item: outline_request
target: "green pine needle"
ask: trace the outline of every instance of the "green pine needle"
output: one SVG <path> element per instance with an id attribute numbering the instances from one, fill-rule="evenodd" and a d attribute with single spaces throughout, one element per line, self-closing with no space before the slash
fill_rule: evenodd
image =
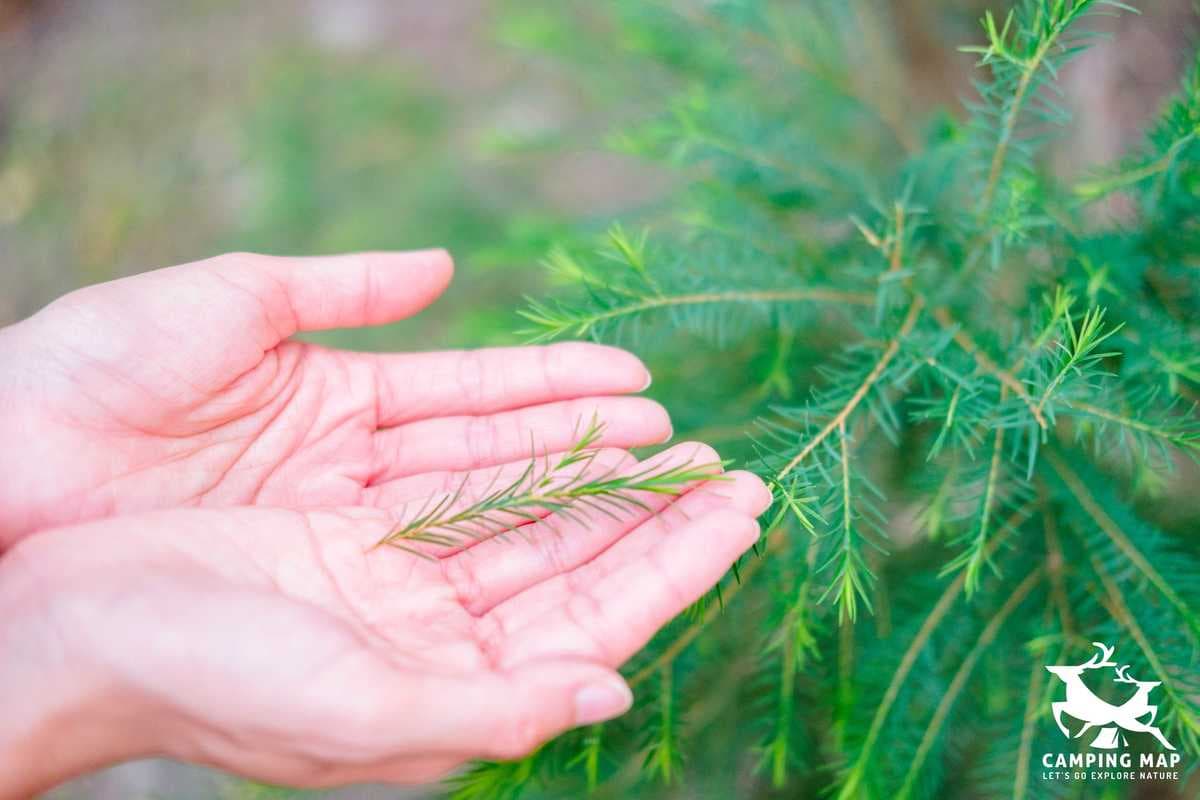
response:
<path id="1" fill-rule="evenodd" d="M 425 558 L 432 557 L 417 545 L 446 549 L 493 537 L 503 537 L 531 523 L 560 521 L 587 524 L 589 515 L 616 519 L 638 510 L 649 511 L 649 507 L 639 494 L 677 495 L 696 481 L 719 479 L 722 463 L 695 464 L 691 462 L 645 466 L 629 472 L 614 468 L 595 470 L 596 448 L 603 435 L 604 424 L 594 418 L 584 429 L 570 449 L 557 457 L 533 454 L 518 478 L 498 487 L 495 478 L 476 499 L 466 500 L 470 480 L 464 479 L 454 492 L 426 500 L 407 522 L 386 534 L 377 544 L 400 548 Z"/>

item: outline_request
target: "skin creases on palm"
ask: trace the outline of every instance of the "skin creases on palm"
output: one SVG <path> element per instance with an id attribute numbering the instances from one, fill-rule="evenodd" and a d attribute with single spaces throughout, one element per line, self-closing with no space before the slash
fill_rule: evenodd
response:
<path id="1" fill-rule="evenodd" d="M 396 254 L 370 253 L 300 259 L 240 254 L 152 272 L 74 292 L 24 322 L 1 331 L 0 435 L 23 446 L 0 451 L 0 471 L 13 477 L 0 488 L 0 549 L 39 528 L 156 508 L 253 504 L 310 507 L 341 503 L 386 507 L 451 486 L 472 470 L 526 460 L 531 440 L 550 453 L 568 449 L 581 424 L 594 416 L 607 424 L 601 445 L 622 448 L 661 442 L 672 433 L 666 411 L 649 399 L 619 396 L 645 388 L 649 376 L 639 359 L 618 349 L 579 343 L 473 351 L 377 354 L 336 351 L 289 339 L 296 332 L 385 322 L 411 315 L 433 301 L 448 284 L 453 267 L 443 251 Z"/>

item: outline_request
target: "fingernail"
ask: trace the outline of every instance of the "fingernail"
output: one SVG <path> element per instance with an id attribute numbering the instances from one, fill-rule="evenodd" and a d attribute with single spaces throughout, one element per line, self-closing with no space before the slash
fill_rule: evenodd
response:
<path id="1" fill-rule="evenodd" d="M 774 496 L 770 489 L 764 484 L 760 484 L 760 499 L 757 505 L 759 510 L 753 516 L 758 516 L 766 512 L 771 507 L 774 502 Z"/>
<path id="2" fill-rule="evenodd" d="M 651 373 L 646 369 L 646 375 L 644 383 L 638 391 L 639 392 L 643 392 L 651 386 L 653 378 Z"/>
<path id="3" fill-rule="evenodd" d="M 673 424 L 668 423 L 667 432 L 664 437 L 660 439 L 660 441 L 656 444 L 664 444 L 668 442 L 673 438 L 674 434 Z"/>
<path id="4" fill-rule="evenodd" d="M 753 529 L 753 537 L 752 542 L 758 541 L 762 535 L 762 528 L 757 519 L 751 517 L 751 522 Z"/>
<path id="5" fill-rule="evenodd" d="M 628 711 L 633 702 L 632 692 L 623 682 L 613 681 L 605 681 L 585 685 L 576 692 L 575 699 L 576 722 L 580 725 L 593 724 L 611 719 Z"/>

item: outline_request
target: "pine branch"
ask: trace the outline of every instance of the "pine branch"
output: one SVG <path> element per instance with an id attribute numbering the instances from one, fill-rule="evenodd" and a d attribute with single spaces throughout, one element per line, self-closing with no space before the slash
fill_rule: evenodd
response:
<path id="1" fill-rule="evenodd" d="M 980 205 L 982 211 L 990 210 L 996 190 L 1023 102 L 1033 79 L 1053 41 L 1048 39 L 1035 53 L 1031 61 L 1022 67 L 1022 72 L 1017 88 L 1005 117 L 998 144 L 993 156 Z M 994 24 L 989 33 L 994 33 Z M 1005 30 L 1009 27 L 1006 20 Z M 991 25 L 990 13 L 988 19 Z"/>
<path id="2" fill-rule="evenodd" d="M 1138 158 L 1095 180 L 1066 186 L 1039 155 L 1043 129 L 1066 118 L 1055 73 L 1095 35 L 1074 25 L 1087 13 L 1125 8 L 1107 0 L 1022 0 L 1009 19 L 987 17 L 988 42 L 976 51 L 992 73 L 971 113 L 968 136 L 952 121 L 935 129 L 914 158 L 897 163 L 890 140 L 860 136 L 862 112 L 825 90 L 853 87 L 854 77 L 840 74 L 846 48 L 825 53 L 821 45 L 860 35 L 849 14 L 812 33 L 798 25 L 818 13 L 795 4 L 725 3 L 698 10 L 620 3 L 618 32 L 652 57 L 681 90 L 657 121 L 634 133 L 643 150 L 683 166 L 685 188 L 678 201 L 650 208 L 654 239 L 615 228 L 592 267 L 555 252 L 552 267 L 579 289 L 576 300 L 533 302 L 525 315 L 541 338 L 576 334 L 608 341 L 644 330 L 645 357 L 672 361 L 656 391 L 692 428 L 725 436 L 759 418 L 749 445 L 776 500 L 762 544 L 628 671 L 643 712 L 605 728 L 606 751 L 619 761 L 607 796 L 677 794 L 644 782 L 679 781 L 679 709 L 688 708 L 697 759 L 687 769 L 711 794 L 762 793 L 767 783 L 807 797 L 821 778 L 792 770 L 802 754 L 814 753 L 818 764 L 845 758 L 835 786 L 842 800 L 889 792 L 1029 797 L 1040 793 L 1031 757 L 1042 749 L 1039 716 L 1054 688 L 1040 665 L 983 684 L 984 666 L 1004 670 L 1018 652 L 1041 663 L 1076 644 L 1081 632 L 1133 638 L 1156 674 L 1171 676 L 1171 721 L 1200 749 L 1190 667 L 1197 646 L 1197 568 L 1184 538 L 1194 518 L 1187 487 L 1165 480 L 1180 458 L 1200 454 L 1200 420 L 1178 397 L 1200 383 L 1195 330 L 1200 207 L 1195 159 L 1200 108 L 1200 61 Z M 596 782 L 599 745 L 577 736 L 538 765 L 545 777 L 560 775 L 568 755 L 575 787 Z M 1083 215 L 1080 198 L 1127 192 L 1141 212 L 1113 225 Z M 1142 522 L 1121 498 L 1148 487 L 1165 495 L 1158 527 Z M 681 15 L 728 36 L 676 37 Z M 1108 492 L 1094 471 L 1093 464 L 1111 465 L 1121 490 Z M 725 353 L 710 354 L 679 332 L 707 334 Z M 1036 572 L 1006 580 L 985 574 L 997 564 Z M 901 553 L 872 552 L 889 534 L 906 543 Z M 904 647 L 873 642 L 894 622 Z M 737 625 L 713 624 L 740 595 Z M 799 666 L 809 652 L 837 658 L 813 670 Z M 903 736 L 915 716 L 929 723 L 917 742 Z M 875 603 L 874 632 L 857 626 L 858 614 Z M 790 391 L 815 385 L 810 401 L 790 406 Z M 855 452 L 866 425 L 879 425 L 864 455 Z M 874 529 L 883 487 L 891 499 L 884 522 Z M 887 203 L 873 193 L 898 187 L 904 199 Z M 737 766 L 752 749 L 755 780 Z M 994 555 L 1018 541 L 1011 563 Z M 970 698 L 983 713 L 957 715 Z M 991 272 L 971 274 L 990 254 Z M 803 547 L 807 569 L 796 588 Z M 744 54 L 727 42 L 755 44 Z"/>
<path id="3" fill-rule="evenodd" d="M 786 785 L 789 767 L 792 761 L 793 737 L 796 700 L 796 676 L 803 672 L 810 658 L 819 658 L 818 642 L 810 625 L 810 594 L 812 574 L 812 561 L 815 557 L 815 541 L 809 545 L 808 573 L 797 589 L 776 629 L 770 638 L 767 650 L 778 654 L 778 662 L 775 668 L 777 675 L 773 692 L 775 699 L 774 717 L 767 738 L 757 749 L 759 756 L 755 770 L 768 772 L 773 787 L 780 788 Z"/>
<path id="4" fill-rule="evenodd" d="M 1195 458 L 1200 450 L 1200 421 L 1196 417 L 1196 410 L 1195 406 L 1184 413 L 1157 423 L 1142 421 L 1131 416 L 1111 411 L 1087 402 L 1072 399 L 1068 401 L 1069 408 L 1081 412 L 1081 414 L 1116 426 L 1159 443 L 1173 447 Z M 1144 408 L 1148 403 L 1142 403 L 1138 405 Z"/>
<path id="5" fill-rule="evenodd" d="M 753 584 L 752 578 L 776 556 L 782 552 L 787 542 L 786 538 L 778 533 L 783 519 L 791 512 L 800 522 L 803 528 L 810 532 L 814 531 L 806 504 L 814 498 L 797 497 L 792 488 L 778 499 L 780 510 L 772 521 L 765 525 L 763 539 L 765 543 L 761 553 L 738 570 L 738 579 L 724 590 L 725 604 L 730 601 L 748 586 Z M 673 663 L 724 609 L 724 603 L 711 605 L 650 662 L 632 674 L 626 682 L 632 689 L 649 679 L 665 665 Z M 777 475 L 768 478 L 768 484 L 776 488 L 777 493 L 784 492 L 785 483 Z"/>
<path id="6" fill-rule="evenodd" d="M 931 312 L 935 319 L 944 329 L 953 331 L 954 341 L 973 357 L 980 368 L 998 379 L 1002 385 L 1013 392 L 1029 409 L 1041 429 L 1048 429 L 1048 424 L 1040 407 L 1036 404 L 1023 383 L 1001 367 L 982 350 L 961 324 L 957 323 L 946 308 L 938 307 Z"/>
<path id="7" fill-rule="evenodd" d="M 415 545 L 449 548 L 480 539 L 508 534 L 551 515 L 574 522 L 584 522 L 582 512 L 592 512 L 612 519 L 634 510 L 649 510 L 639 493 L 676 495 L 689 484 L 701 480 L 719 479 L 720 464 L 694 465 L 690 463 L 655 465 L 627 473 L 614 468 L 592 474 L 597 448 L 605 425 L 594 418 L 573 446 L 554 461 L 533 455 L 520 476 L 499 488 L 487 487 L 480 498 L 462 505 L 468 482 L 465 478 L 455 492 L 426 500 L 413 517 L 383 537 L 375 546 L 390 545 L 425 558 L 431 557 Z"/>
<path id="8" fill-rule="evenodd" d="M 461 773 L 447 779 L 450 800 L 517 800 L 534 778 L 539 761 L 544 758 L 545 747 L 529 756 L 515 761 L 499 762 L 477 762 Z"/>
<path id="9" fill-rule="evenodd" d="M 1074 188 L 1074 192 L 1087 201 L 1095 201 L 1122 189 L 1160 175 L 1174 167 L 1183 150 L 1197 140 L 1197 133 L 1193 132 L 1181 137 L 1171 144 L 1166 153 L 1150 162 L 1123 170 L 1117 173 L 1079 182 Z"/>
<path id="10" fill-rule="evenodd" d="M 898 352 L 901 340 L 911 332 L 916 323 L 924 304 L 924 299 L 919 296 L 913 300 L 901 325 L 894 337 L 890 339 L 874 367 L 844 405 L 833 417 L 777 474 L 777 479 L 783 479 L 805 460 L 833 431 L 838 429 L 863 400 L 872 387 L 884 373 L 888 365 Z"/>
<path id="11" fill-rule="evenodd" d="M 961 663 L 938 705 L 918 746 L 917 751 L 897 796 L 899 800 L 907 800 L 911 794 L 917 777 L 933 744 L 948 716 L 951 708 L 965 685 L 980 657 L 996 637 L 1001 627 L 1025 599 L 1043 577 L 1043 568 L 1039 567 L 1028 574 L 1024 580 L 1015 588 L 1001 607 L 985 626 L 974 646 Z"/>
<path id="12" fill-rule="evenodd" d="M 566 767 L 571 768 L 582 766 L 588 791 L 592 792 L 599 786 L 599 780 L 600 762 L 603 748 L 602 744 L 603 724 L 596 724 L 588 727 L 584 736 L 583 747 L 573 758 L 568 761 Z"/>
<path id="13" fill-rule="evenodd" d="M 736 33 L 742 37 L 747 45 L 757 50 L 768 49 L 777 51 L 789 65 L 813 76 L 844 96 L 860 104 L 878 117 L 906 151 L 913 152 L 917 147 L 915 136 L 905 117 L 873 99 L 853 85 L 852 76 L 842 74 L 821 67 L 795 46 L 744 27 L 739 27 L 735 31 L 711 13 L 698 9 L 690 19 L 695 23 L 711 29 L 714 33 L 723 37 Z"/>
<path id="14" fill-rule="evenodd" d="M 1093 555 L 1090 560 L 1096 573 L 1100 578 L 1108 598 L 1108 609 L 1116 621 L 1128 631 L 1141 650 L 1154 672 L 1159 678 L 1188 740 L 1188 748 L 1194 752 L 1200 749 L 1200 715 L 1184 692 L 1180 691 L 1173 676 L 1165 667 L 1160 657 L 1134 616 L 1117 584 L 1103 567 L 1099 560 Z"/>
<path id="15" fill-rule="evenodd" d="M 980 203 L 980 212 L 985 213 L 991 209 L 995 194 L 1027 97 L 1036 85 L 1038 76 L 1044 67 L 1055 72 L 1048 56 L 1057 48 L 1061 48 L 1060 40 L 1074 22 L 1098 5 L 1137 13 L 1133 9 L 1122 3 L 1105 0 L 1054 0 L 1035 4 L 1035 17 L 1027 27 L 1013 28 L 1014 12 L 1010 12 L 1001 28 L 997 28 L 995 19 L 989 11 L 984 18 L 984 26 L 988 39 L 987 47 L 973 46 L 960 48 L 962 52 L 975 53 L 981 56 L 980 65 L 993 65 L 998 69 L 1008 68 L 1017 71 L 1014 93 L 1004 102 L 1001 127 L 988 171 L 988 175 Z M 1019 37 L 1024 34 L 1033 37 L 1030 43 L 1022 43 Z"/>
<path id="16" fill-rule="evenodd" d="M 955 579 L 946 586 L 903 654 L 874 713 L 865 739 L 854 764 L 846 774 L 837 795 L 837 800 L 853 800 L 858 797 L 876 744 L 883 729 L 884 724 L 920 654 L 924 650 L 937 627 L 946 617 L 964 589 L 966 580 L 965 572 L 959 572 Z M 987 558 L 999 547 L 1010 531 L 1014 530 L 1026 513 L 1027 509 L 1020 509 L 1000 529 L 1001 533 L 988 542 Z"/>
<path id="17" fill-rule="evenodd" d="M 841 457 L 839 461 L 841 469 L 840 500 L 841 517 L 839 542 L 834 552 L 818 571 L 834 566 L 834 577 L 817 602 L 823 602 L 828 596 L 833 595 L 838 610 L 840 622 L 853 622 L 857 617 L 857 604 L 861 601 L 870 612 L 872 607 L 869 592 L 874 577 L 864 560 L 856 541 L 854 503 L 850 470 L 850 459 L 844 417 L 838 427 Z"/>
<path id="18" fill-rule="evenodd" d="M 974 533 L 966 539 L 968 545 L 964 552 L 953 559 L 941 570 L 943 575 L 962 568 L 966 578 L 966 589 L 968 596 L 972 595 L 978 587 L 982 568 L 989 563 L 987 555 L 989 538 L 992 533 L 990 527 L 997 501 L 998 486 L 1001 471 L 1004 465 L 1003 454 L 1005 427 L 997 427 L 993 434 L 993 442 L 991 455 L 984 481 L 984 491 L 980 505 L 979 518 L 974 528 Z M 1004 402 L 1007 387 L 1001 387 L 1000 403 Z"/>
<path id="19" fill-rule="evenodd" d="M 690 624 L 653 660 L 632 674 L 626 682 L 632 689 L 643 683 L 675 660 L 703 631 L 723 610 L 722 605 L 709 605 L 701 617 Z M 762 555 L 750 561 L 740 571 L 740 579 L 729 586 L 724 593 L 726 604 L 748 585 L 751 579 L 769 560 L 768 555 L 776 554 L 782 549 L 784 540 L 780 535 L 769 539 Z"/>
<path id="20" fill-rule="evenodd" d="M 1036 402 L 1035 414 L 1042 413 L 1057 391 L 1070 376 L 1083 374 L 1084 370 L 1111 356 L 1118 355 L 1113 352 L 1098 352 L 1097 347 L 1120 330 L 1121 325 L 1104 331 L 1104 309 L 1096 308 L 1085 313 L 1080 323 L 1077 327 L 1068 312 L 1062 316 L 1066 334 L 1058 345 L 1060 363 Z"/>
<path id="21" fill-rule="evenodd" d="M 673 665 L 668 663 L 660 667 L 659 713 L 656 723 L 647 736 L 647 746 L 643 765 L 647 775 L 660 779 L 664 785 L 671 785 L 678 777 L 679 770 L 682 765 L 682 755 L 677 742 L 677 730 L 678 726 L 673 671 Z"/>
<path id="22" fill-rule="evenodd" d="M 854 678 L 855 646 L 855 628 L 853 624 L 841 618 L 837 627 L 837 641 L 836 646 L 837 658 L 836 681 L 833 697 L 832 710 L 832 737 L 835 751 L 839 753 L 845 752 L 847 722 L 853 709 L 856 687 Z"/>
<path id="23" fill-rule="evenodd" d="M 528 307 L 517 312 L 536 327 L 528 333 L 530 342 L 544 341 L 564 336 L 586 337 L 592 335 L 598 326 L 603 323 L 652 311 L 681 306 L 697 306 L 717 304 L 763 304 L 801 302 L 838 303 L 869 306 L 875 302 L 871 294 L 850 292 L 824 287 L 797 287 L 790 289 L 764 290 L 737 290 L 666 295 L 655 295 L 594 311 L 560 305 L 552 306 L 532 300 L 528 301 Z"/>
<path id="24" fill-rule="evenodd" d="M 1058 531 L 1057 518 L 1051 506 L 1048 492 L 1044 481 L 1038 480 L 1038 504 L 1043 525 L 1043 534 L 1047 554 L 1046 565 L 1051 588 L 1051 597 L 1057 610 L 1064 634 L 1069 638 L 1074 636 L 1077 628 L 1063 581 L 1065 560 Z"/>
<path id="25" fill-rule="evenodd" d="M 1128 560 L 1179 613 L 1196 639 L 1200 642 L 1200 620 L 1170 584 L 1133 544 L 1112 518 L 1096 500 L 1078 475 L 1057 452 L 1050 450 L 1046 453 L 1050 464 L 1084 511 L 1097 525 Z"/>
<path id="26" fill-rule="evenodd" d="M 1045 667 L 1034 659 L 1031 665 L 1028 683 L 1026 702 L 1023 715 L 1019 744 L 1016 757 L 1016 764 L 1013 788 L 1013 800 L 1024 800 L 1028 791 L 1029 779 L 1029 765 L 1032 751 L 1033 735 L 1038 718 L 1038 708 L 1042 693 L 1042 686 L 1046 672 Z"/>
<path id="27" fill-rule="evenodd" d="M 795 678 L 795 668 L 793 651 L 795 644 L 791 637 L 785 637 L 782 650 L 779 656 L 779 671 L 778 706 L 773 736 L 765 746 L 761 748 L 757 769 L 765 769 L 770 773 L 772 786 L 779 789 L 786 785 L 790 748 L 790 734 L 794 710 Z"/>

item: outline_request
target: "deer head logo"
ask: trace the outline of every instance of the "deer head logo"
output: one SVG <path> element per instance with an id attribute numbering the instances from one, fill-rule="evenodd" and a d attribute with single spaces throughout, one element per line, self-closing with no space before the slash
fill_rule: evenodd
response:
<path id="1" fill-rule="evenodd" d="M 1086 724 L 1074 737 L 1078 738 L 1095 726 L 1101 729 L 1090 744 L 1091 748 L 1112 749 L 1128 743 L 1122 735 L 1118 744 L 1118 729 L 1152 734 L 1168 751 L 1175 749 L 1153 723 L 1157 714 L 1157 706 L 1148 705 L 1149 692 L 1161 684 L 1157 681 L 1138 681 L 1128 675 L 1129 665 L 1117 665 L 1111 658 L 1115 649 L 1098 642 L 1092 642 L 1101 651 L 1084 664 L 1047 666 L 1047 670 L 1060 679 L 1066 685 L 1066 701 L 1051 703 L 1056 724 L 1066 737 L 1072 736 L 1062 719 L 1064 713 Z M 1114 682 L 1132 684 L 1137 687 L 1136 693 L 1118 707 L 1098 698 L 1082 681 L 1083 671 L 1111 667 L 1115 669 Z"/>

